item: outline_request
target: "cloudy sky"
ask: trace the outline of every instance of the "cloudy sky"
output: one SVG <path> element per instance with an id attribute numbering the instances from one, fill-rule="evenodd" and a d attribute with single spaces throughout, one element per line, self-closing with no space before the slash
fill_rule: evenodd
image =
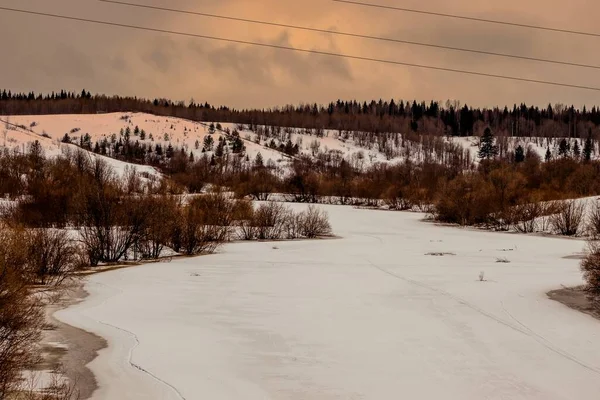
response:
<path id="1" fill-rule="evenodd" d="M 406 67 L 264 48 L 34 16 L 0 11 L 0 42 L 3 50 L 0 65 L 0 86 L 16 91 L 87 90 L 98 93 L 203 101 L 237 107 L 264 107 L 305 102 L 326 102 L 338 99 L 399 99 L 440 100 L 455 99 L 473 106 L 492 106 L 524 102 L 539 105 L 561 102 L 578 106 L 600 104 L 600 92 L 544 86 Z M 122 0 L 145 4 L 348 32 L 589 64 L 600 65 L 600 38 L 576 36 L 368 8 L 322 0 Z M 2 6 L 227 38 L 459 69 L 600 87 L 600 70 L 577 68 L 432 49 L 363 39 L 351 38 L 157 11 L 131 8 L 89 0 L 0 0 Z M 593 0 L 570 0 L 567 5 L 559 1 L 525 0 L 364 0 L 374 3 L 593 32 L 600 32 L 596 19 L 600 12 L 600 2 Z"/>

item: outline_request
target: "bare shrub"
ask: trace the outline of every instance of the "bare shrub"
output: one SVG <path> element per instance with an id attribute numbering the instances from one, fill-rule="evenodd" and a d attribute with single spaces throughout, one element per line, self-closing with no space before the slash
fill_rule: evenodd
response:
<path id="1" fill-rule="evenodd" d="M 600 203 L 596 202 L 590 210 L 588 214 L 588 224 L 587 229 L 590 235 L 594 238 L 599 239 L 600 237 Z"/>
<path id="2" fill-rule="evenodd" d="M 406 196 L 402 189 L 401 189 L 396 186 L 390 186 L 384 193 L 384 203 L 388 206 L 390 210 L 398 210 L 402 211 L 411 209 L 413 207 L 413 203 Z"/>
<path id="3" fill-rule="evenodd" d="M 60 369 L 56 371 L 53 371 L 48 382 L 41 389 L 35 374 L 28 380 L 22 383 L 19 389 L 19 399 L 26 400 L 75 400 L 81 398 L 76 386 L 76 382 L 70 382 L 64 373 Z"/>
<path id="4" fill-rule="evenodd" d="M 260 240 L 272 240 L 281 239 L 284 231 L 286 217 L 290 210 L 282 204 L 274 202 L 260 204 L 258 208 L 255 210 L 253 223 L 256 228 L 256 237 Z"/>
<path id="5" fill-rule="evenodd" d="M 544 232 L 548 231 L 552 226 L 552 216 L 558 212 L 560 204 L 560 202 L 552 201 L 546 202 L 540 202 L 541 212 L 541 217 L 539 220 L 538 228 Z"/>
<path id="6" fill-rule="evenodd" d="M 165 195 L 158 195 L 154 196 L 148 196 L 140 202 L 140 206 L 152 211 L 147 216 L 140 233 L 136 246 L 136 250 L 142 259 L 158 259 L 163 251 L 164 247 L 168 245 L 173 229 L 173 225 L 177 220 L 177 216 L 179 204 L 176 197 Z"/>
<path id="7" fill-rule="evenodd" d="M 525 203 L 527 204 L 518 205 L 514 207 L 514 227 L 518 232 L 525 233 L 532 233 L 536 231 L 538 223 L 536 220 L 542 216 L 542 204 L 538 202 Z"/>
<path id="8" fill-rule="evenodd" d="M 300 227 L 299 231 L 301 235 L 307 238 L 313 238 L 331 235 L 331 226 L 330 226 L 327 213 L 321 209 L 317 208 L 316 206 L 310 205 L 307 210 L 301 213 L 299 217 Z"/>
<path id="9" fill-rule="evenodd" d="M 21 380 L 21 370 L 33 361 L 35 356 L 34 346 L 39 337 L 43 315 L 40 303 L 36 301 L 31 295 L 26 278 L 27 274 L 25 268 L 27 257 L 23 244 L 26 240 L 26 233 L 21 229 L 14 229 L 4 226 L 0 226 L 0 367 L 0 399 L 5 399 L 12 392 L 19 387 Z"/>
<path id="10" fill-rule="evenodd" d="M 297 214 L 290 211 L 285 217 L 283 229 L 284 230 L 283 234 L 286 239 L 295 239 L 299 238 L 302 234 L 301 232 L 303 223 L 303 217 L 302 213 Z"/>
<path id="11" fill-rule="evenodd" d="M 254 223 L 254 209 L 251 202 L 239 202 L 239 203 L 235 211 L 235 219 L 237 222 L 238 228 L 237 232 L 239 240 L 254 240 L 257 235 L 257 229 Z"/>
<path id="12" fill-rule="evenodd" d="M 586 286 L 586 290 L 591 300 L 594 301 L 596 306 L 600 308 L 600 242 L 596 240 L 592 240 L 588 242 L 588 246 L 585 258 L 581 262 L 580 266 L 583 273 L 583 277 L 587 284 Z"/>
<path id="13" fill-rule="evenodd" d="M 188 205 L 182 208 L 179 215 L 171 236 L 171 240 L 172 248 L 177 251 L 181 251 L 187 255 L 195 255 L 212 253 L 228 239 L 230 234 L 231 214 L 222 214 L 223 210 L 214 210 L 210 208 L 210 205 L 220 204 L 221 207 L 228 208 L 218 200 L 213 199 L 205 200 L 193 201 Z"/>
<path id="14" fill-rule="evenodd" d="M 583 218 L 585 208 L 585 204 L 577 202 L 573 200 L 564 201 L 557 204 L 557 213 L 551 217 L 551 223 L 554 230 L 562 235 L 569 236 L 573 236 L 578 235 Z"/>
<path id="15" fill-rule="evenodd" d="M 28 232 L 25 245 L 27 253 L 27 268 L 30 275 L 32 283 L 44 285 L 59 285 L 73 272 L 76 266 L 76 257 L 77 249 L 73 242 L 66 232 L 62 230 L 46 229 L 36 229 Z"/>

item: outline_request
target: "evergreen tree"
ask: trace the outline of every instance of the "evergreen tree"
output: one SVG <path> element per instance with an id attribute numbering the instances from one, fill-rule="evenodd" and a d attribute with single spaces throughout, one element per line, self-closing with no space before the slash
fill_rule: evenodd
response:
<path id="1" fill-rule="evenodd" d="M 587 138 L 585 142 L 583 152 L 585 162 L 586 161 L 590 161 L 591 159 L 592 151 L 593 149 L 591 137 L 591 133 L 589 133 Z"/>
<path id="2" fill-rule="evenodd" d="M 558 154 L 563 157 L 568 157 L 570 150 L 570 145 L 567 141 L 567 140 L 563 138 L 559 144 L 559 147 Z"/>
<path id="3" fill-rule="evenodd" d="M 203 149 L 206 151 L 212 151 L 213 149 L 214 144 L 214 140 L 212 136 L 205 136 L 203 143 Z"/>
<path id="4" fill-rule="evenodd" d="M 518 163 L 524 162 L 525 158 L 525 153 L 523 148 L 520 144 L 515 150 L 515 162 Z"/>
<path id="5" fill-rule="evenodd" d="M 200 149 L 199 148 L 199 140 L 196 140 L 194 145 L 196 150 Z"/>
<path id="6" fill-rule="evenodd" d="M 581 154 L 581 151 L 578 140 L 575 140 L 575 142 L 573 148 L 573 154 L 576 159 L 579 159 Z"/>
<path id="7" fill-rule="evenodd" d="M 264 166 L 264 161 L 262 156 L 260 152 L 258 152 L 254 161 L 254 165 L 259 168 Z"/>
<path id="8" fill-rule="evenodd" d="M 240 153 L 244 151 L 245 147 L 243 141 L 238 137 L 237 137 L 233 140 L 232 151 L 234 153 Z"/>
<path id="9" fill-rule="evenodd" d="M 165 154 L 167 158 L 172 158 L 174 154 L 174 150 L 170 142 L 166 150 Z"/>
<path id="10" fill-rule="evenodd" d="M 498 147 L 494 143 L 494 137 L 489 127 L 485 129 L 485 130 L 480 142 L 479 158 L 484 159 L 492 159 L 498 155 Z"/>
<path id="11" fill-rule="evenodd" d="M 547 147 L 547 150 L 545 154 L 545 161 L 548 162 L 552 159 L 552 155 L 550 151 L 549 147 Z"/>
<path id="12" fill-rule="evenodd" d="M 214 123 L 211 123 L 209 127 L 208 133 L 209 132 L 210 134 L 214 134 L 215 132 L 215 127 Z"/>
<path id="13" fill-rule="evenodd" d="M 136 125 L 134 129 L 134 136 L 138 136 L 140 134 L 140 130 L 138 126 Z"/>
<path id="14" fill-rule="evenodd" d="M 140 138 L 141 140 L 145 140 L 146 138 L 146 134 L 145 130 L 142 129 L 140 132 Z"/>
<path id="15" fill-rule="evenodd" d="M 224 141 L 220 140 L 215 151 L 215 154 L 213 154 L 217 157 L 222 157 L 224 153 Z"/>

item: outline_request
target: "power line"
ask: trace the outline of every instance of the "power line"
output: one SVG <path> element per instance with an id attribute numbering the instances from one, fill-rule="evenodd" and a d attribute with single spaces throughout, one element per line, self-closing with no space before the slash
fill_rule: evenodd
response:
<path id="1" fill-rule="evenodd" d="M 377 8 L 405 12 L 412 13 L 465 20 L 487 23 L 524 28 L 562 33 L 575 35 L 579 35 L 593 37 L 600 37 L 600 33 L 587 32 L 536 25 L 525 24 L 506 21 L 495 20 L 466 16 L 462 15 L 442 13 L 416 9 L 384 5 L 372 3 L 368 3 L 352 0 L 330 0 L 334 2 L 343 3 L 367 7 Z"/>
<path id="2" fill-rule="evenodd" d="M 508 58 L 562 65 L 594 69 L 600 69 L 600 66 L 595 65 L 556 60 L 502 53 L 480 50 L 449 46 L 391 38 L 336 31 L 309 27 L 242 18 L 199 12 L 155 6 L 111 0 L 96 0 L 100 2 L 132 7 L 190 15 L 240 22 L 271 26 L 299 30 L 342 36 L 365 39 L 433 48 L 453 51 L 464 52 Z"/>
<path id="3" fill-rule="evenodd" d="M 458 69 L 390 60 L 337 53 L 286 46 L 265 43 L 255 42 L 182 32 L 153 28 L 139 26 L 135 25 L 89 19 L 62 15 L 24 10 L 5 7 L 0 7 L 1 10 L 25 14 L 41 16 L 81 22 L 146 31 L 189 37 L 232 43 L 299 52 L 341 58 L 380 63 L 383 64 L 405 66 L 432 70 L 450 72 L 469 75 L 540 84 L 554 86 L 596 91 L 600 92 L 600 87 L 596 87 L 572 84 L 553 81 L 547 81 L 527 78 Z"/>

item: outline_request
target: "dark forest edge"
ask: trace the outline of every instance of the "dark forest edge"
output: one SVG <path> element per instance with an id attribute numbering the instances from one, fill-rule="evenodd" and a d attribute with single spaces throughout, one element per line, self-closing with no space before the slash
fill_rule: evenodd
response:
<path id="1" fill-rule="evenodd" d="M 338 100 L 325 105 L 311 104 L 291 105 L 265 109 L 246 109 L 238 110 L 228 107 L 197 103 L 193 99 L 188 102 L 180 101 L 175 102 L 164 98 L 151 100 L 134 97 L 92 95 L 89 91 L 73 92 L 64 90 L 47 94 L 19 93 L 4 90 L 0 91 L 0 115 L 87 114 L 122 112 L 140 112 L 186 119 L 193 121 L 212 121 L 313 129 L 353 130 L 368 132 L 414 132 L 431 135 L 469 136 L 480 135 L 487 126 L 498 136 L 527 137 L 553 137 L 584 138 L 590 135 L 595 138 L 600 134 L 600 107 L 578 109 L 560 104 L 550 105 L 544 108 L 524 104 L 491 108 L 473 108 L 456 101 L 447 101 L 443 104 L 436 101 L 429 102 L 404 100 L 376 101 Z"/>

